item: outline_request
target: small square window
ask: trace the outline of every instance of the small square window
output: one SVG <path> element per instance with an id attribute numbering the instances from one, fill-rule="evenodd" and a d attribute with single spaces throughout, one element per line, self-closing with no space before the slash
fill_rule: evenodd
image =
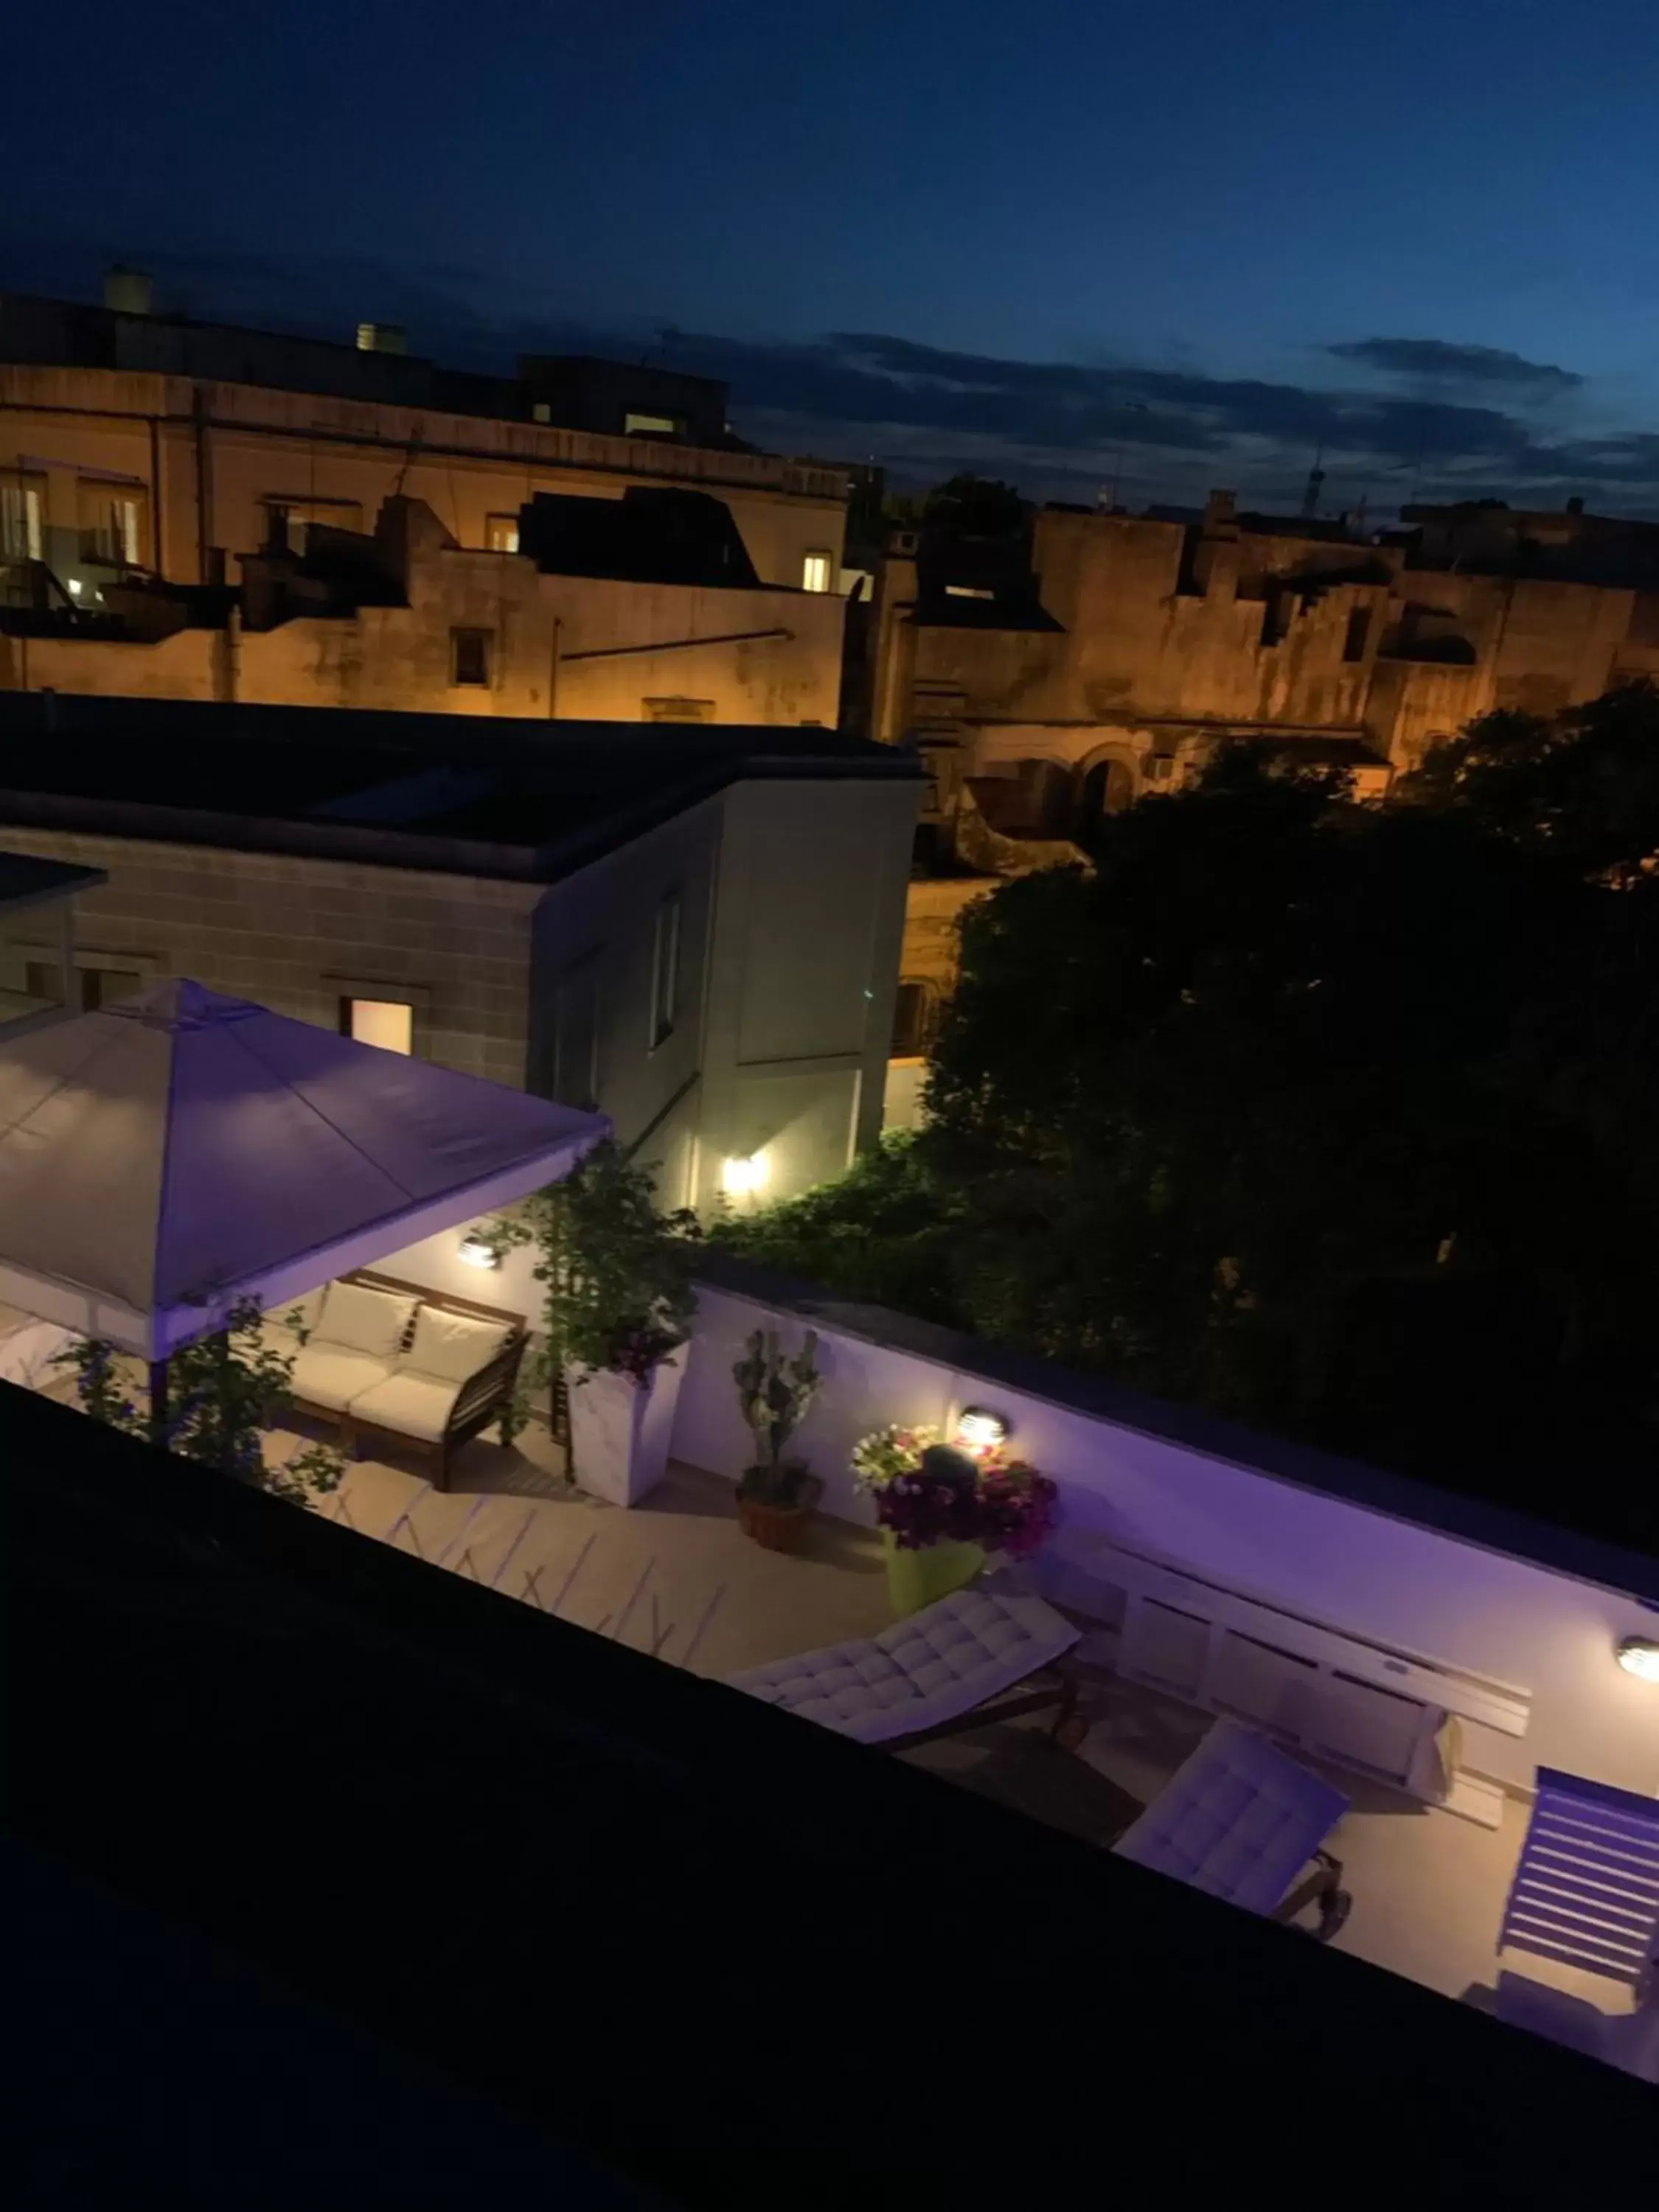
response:
<path id="1" fill-rule="evenodd" d="M 519 518 L 517 514 L 491 514 L 485 518 L 485 550 L 508 554 L 516 554 L 520 548 Z"/>
<path id="2" fill-rule="evenodd" d="M 345 996 L 340 1002 L 340 1032 L 361 1042 L 406 1055 L 413 1054 L 413 1007 L 400 1001 Z"/>
<path id="3" fill-rule="evenodd" d="M 641 700 L 642 720 L 653 722 L 714 722 L 715 702 L 684 697 L 647 697 Z"/>
<path id="4" fill-rule="evenodd" d="M 827 550 L 811 550 L 804 555 L 802 588 L 808 592 L 823 593 L 831 589 L 833 565 L 832 555 Z"/>
<path id="5" fill-rule="evenodd" d="M 452 685 L 461 687 L 489 688 L 491 679 L 490 669 L 492 632 L 483 629 L 457 629 L 451 630 L 452 658 Z"/>

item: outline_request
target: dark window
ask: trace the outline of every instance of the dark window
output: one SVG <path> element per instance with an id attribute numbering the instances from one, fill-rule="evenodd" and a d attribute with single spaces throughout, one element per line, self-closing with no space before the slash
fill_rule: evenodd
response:
<path id="1" fill-rule="evenodd" d="M 934 1015 L 934 992 L 930 983 L 920 981 L 902 981 L 897 988 L 890 1054 L 894 1058 L 925 1058 L 932 1044 Z"/>
<path id="2" fill-rule="evenodd" d="M 1349 613 L 1343 653 L 1344 662 L 1355 663 L 1364 660 L 1370 623 L 1370 609 L 1358 608 Z"/>
<path id="3" fill-rule="evenodd" d="M 138 972 L 94 967 L 76 967 L 71 1000 L 82 1012 L 92 1012 L 117 1000 L 136 995 L 143 987 L 143 978 Z M 30 962 L 26 967 L 25 987 L 27 995 L 56 1004 L 62 1004 L 60 971 L 56 963 Z"/>
<path id="4" fill-rule="evenodd" d="M 453 685 L 488 688 L 490 683 L 490 654 L 492 632 L 481 629 L 455 629 L 451 631 L 452 650 L 452 682 Z"/>

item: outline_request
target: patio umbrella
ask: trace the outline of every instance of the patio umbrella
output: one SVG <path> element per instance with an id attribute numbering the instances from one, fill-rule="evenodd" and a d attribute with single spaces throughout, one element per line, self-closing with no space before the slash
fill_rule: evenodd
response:
<path id="1" fill-rule="evenodd" d="M 0 1298 L 145 1358 L 163 1390 L 167 1355 L 220 1326 L 236 1301 L 253 1297 L 269 1307 L 562 1178 L 610 1126 L 605 1119 L 353 1040 L 176 979 L 0 1048 Z"/>

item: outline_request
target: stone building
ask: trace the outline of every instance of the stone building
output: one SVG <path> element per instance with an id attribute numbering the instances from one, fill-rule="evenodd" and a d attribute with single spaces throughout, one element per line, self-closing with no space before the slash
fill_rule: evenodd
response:
<path id="1" fill-rule="evenodd" d="M 1221 743 L 1251 739 L 1348 769 L 1357 798 L 1377 797 L 1436 740 L 1498 706 L 1547 714 L 1635 677 L 1659 676 L 1659 527 L 1567 510 L 1546 516 L 1492 503 L 1406 509 L 1400 529 L 1363 535 L 1340 520 L 1241 514 L 1231 493 L 1214 492 L 1202 514 L 1128 514 L 1051 506 L 1035 514 L 1026 537 L 999 544 L 951 542 L 924 530 L 894 532 L 877 581 L 863 708 L 878 737 L 918 748 L 931 770 L 902 975 L 901 1009 L 940 1003 L 955 981 L 955 932 L 939 922 L 1005 874 L 1080 857 L 1100 819 L 1146 793 L 1177 789 Z M 895 1069 L 896 1109 L 901 1117 L 907 1079 Z"/>
<path id="2" fill-rule="evenodd" d="M 463 548 L 424 502 L 404 495 L 386 500 L 369 533 L 313 524 L 297 551 L 282 530 L 262 551 L 244 557 L 240 586 L 218 592 L 133 580 L 105 582 L 94 609 L 66 611 L 37 591 L 31 606 L 0 610 L 0 689 L 304 706 L 375 708 L 507 717 L 835 726 L 839 715 L 843 599 L 764 582 L 755 573 L 728 507 L 707 495 L 655 487 L 609 500 L 541 495 L 523 507 L 525 550 Z"/>
<path id="3" fill-rule="evenodd" d="M 728 505 L 758 577 L 766 583 L 830 592 L 838 586 L 848 487 L 842 471 L 755 453 L 728 432 L 724 386 L 662 368 L 580 360 L 526 357 L 512 379 L 447 370 L 403 351 L 400 333 L 364 323 L 351 346 L 155 314 L 146 280 L 113 271 L 102 307 L 0 293 L 0 564 L 42 563 L 64 596 L 88 600 L 110 580 L 139 571 L 179 585 L 235 584 L 245 560 L 268 547 L 277 520 L 294 540 L 318 524 L 362 531 L 394 494 L 423 500 L 460 548 L 511 550 L 520 508 L 541 491 L 617 499 L 631 486 L 674 485 L 714 494 Z"/>
<path id="4" fill-rule="evenodd" d="M 0 841 L 9 852 L 101 872 L 83 880 L 67 990 L 58 928 L 15 919 L 0 945 L 0 992 L 90 1008 L 171 974 L 469 1073 L 602 1110 L 658 1176 L 667 1200 L 709 1206 L 720 1194 L 785 1195 L 838 1173 L 878 1133 L 919 778 L 906 756 L 829 732 L 753 732 L 568 723 L 470 723 L 464 748 L 447 718 L 0 693 Z"/>

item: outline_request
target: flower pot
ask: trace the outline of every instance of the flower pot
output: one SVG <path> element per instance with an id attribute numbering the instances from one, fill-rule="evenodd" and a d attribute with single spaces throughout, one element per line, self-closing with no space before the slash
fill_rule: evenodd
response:
<path id="1" fill-rule="evenodd" d="M 792 1504 L 776 1504 L 745 1494 L 740 1486 L 737 1494 L 738 1516 L 744 1534 L 763 1548 L 781 1553 L 797 1552 L 823 1493 L 823 1480 L 814 1475 L 807 1475 L 799 1501 Z"/>
<path id="2" fill-rule="evenodd" d="M 685 1347 L 681 1346 L 654 1368 L 643 1385 L 616 1371 L 572 1367 L 568 1370 L 572 1474 L 586 1493 L 621 1507 L 636 1504 L 662 1481 L 666 1469 L 675 1408 L 684 1366 Z"/>
<path id="3" fill-rule="evenodd" d="M 880 1530 L 885 1560 L 891 1608 L 896 1618 L 905 1618 L 973 1582 L 985 1565 L 986 1553 L 981 1545 L 948 1540 L 911 1550 L 898 1547 L 890 1529 Z"/>

